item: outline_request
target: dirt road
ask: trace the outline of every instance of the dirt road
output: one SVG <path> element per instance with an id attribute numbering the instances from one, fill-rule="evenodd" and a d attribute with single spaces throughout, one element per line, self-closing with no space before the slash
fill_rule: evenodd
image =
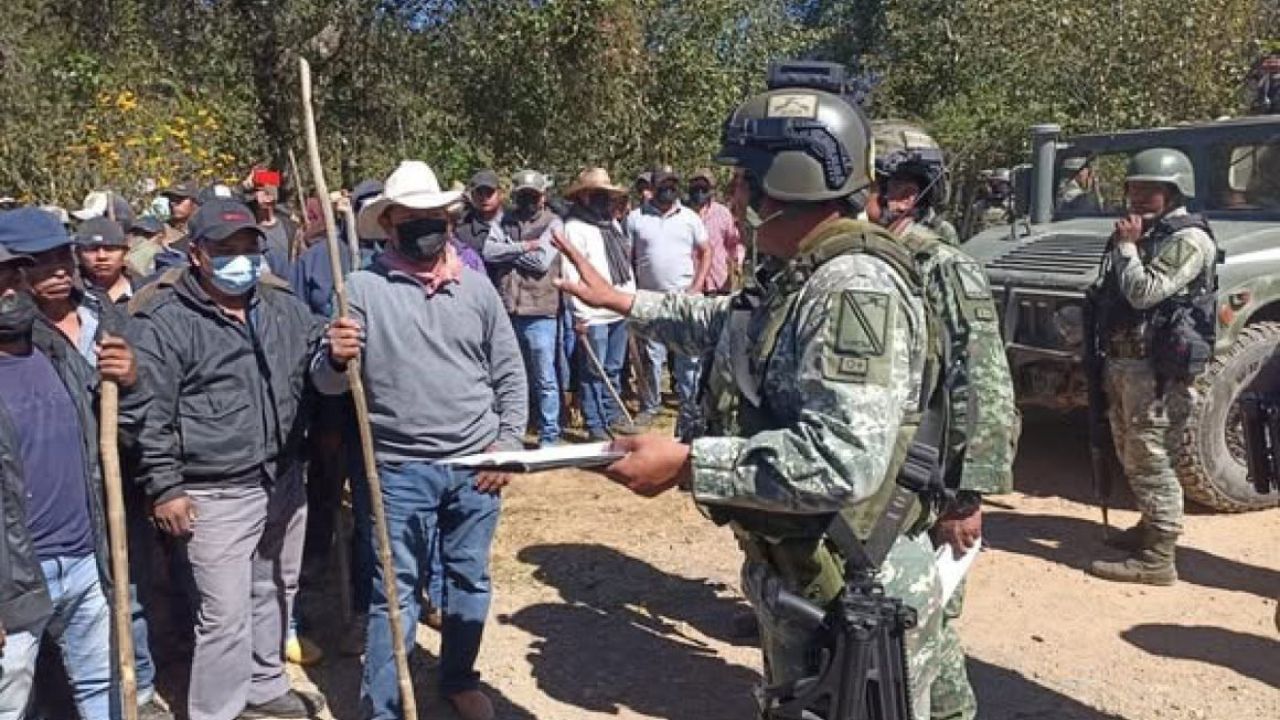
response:
<path id="1" fill-rule="evenodd" d="M 1280 718 L 1280 646 L 1273 623 L 1276 596 L 1280 596 L 1280 512 L 1235 516 L 1190 513 L 1178 567 L 1184 582 L 1170 589 L 1109 584 L 1086 576 L 1081 569 L 1101 549 L 1098 513 L 1087 500 L 1087 450 L 1078 430 L 1053 417 L 1030 417 L 1017 469 L 1018 493 L 986 507 L 986 540 L 989 547 L 974 568 L 962 628 L 985 720 L 1215 720 Z M 667 718 L 674 720 L 746 720 L 753 717 L 749 692 L 759 673 L 758 651 L 734 640 L 730 619 L 744 604 L 736 590 L 739 557 L 728 533 L 705 520 L 683 495 L 643 501 L 591 474 L 561 473 L 524 477 L 508 493 L 494 561 L 496 597 L 481 659 L 485 681 L 504 719 Z M 326 690 L 337 718 L 354 718 L 360 666 L 353 660 L 334 659 L 299 673 Z M 420 627 L 416 669 L 424 718 L 452 717 L 432 689 L 439 636 Z M 1121 510 L 1114 521 L 1132 523 L 1135 513 Z"/>

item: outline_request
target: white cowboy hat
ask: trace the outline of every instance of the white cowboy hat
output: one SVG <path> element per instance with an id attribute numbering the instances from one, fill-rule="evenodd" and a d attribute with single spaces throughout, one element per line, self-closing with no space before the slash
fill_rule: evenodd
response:
<path id="1" fill-rule="evenodd" d="M 383 193 L 367 203 L 360 211 L 357 224 L 358 235 L 363 238 L 384 240 L 387 236 L 379 221 L 384 212 L 394 204 L 414 209 L 426 209 L 447 208 L 460 202 L 463 193 L 456 191 L 443 191 L 435 174 L 429 166 L 420 161 L 406 160 L 387 178 Z"/>
<path id="2" fill-rule="evenodd" d="M 579 175 L 575 183 L 564 192 L 565 197 L 571 199 L 584 191 L 593 190 L 601 190 L 616 195 L 627 195 L 627 189 L 612 184 L 610 177 L 605 169 L 596 167 L 584 169 Z"/>

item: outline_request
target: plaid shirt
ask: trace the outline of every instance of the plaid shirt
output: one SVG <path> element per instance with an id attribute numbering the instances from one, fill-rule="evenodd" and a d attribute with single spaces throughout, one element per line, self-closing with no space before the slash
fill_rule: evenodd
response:
<path id="1" fill-rule="evenodd" d="M 709 293 L 730 291 L 730 263 L 741 264 L 745 254 L 738 228 L 730 211 L 724 204 L 711 199 L 698 212 L 708 232 L 708 244 L 711 254 L 711 263 L 703 291 Z"/>

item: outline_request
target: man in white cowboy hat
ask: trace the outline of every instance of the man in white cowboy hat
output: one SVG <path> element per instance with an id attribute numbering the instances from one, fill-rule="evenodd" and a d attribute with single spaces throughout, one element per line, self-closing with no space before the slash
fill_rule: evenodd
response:
<path id="1" fill-rule="evenodd" d="M 607 172 L 602 168 L 589 168 L 582 171 L 573 185 L 564 194 L 572 204 L 562 230 L 563 240 L 579 250 L 601 274 L 621 290 L 633 292 L 635 287 L 630 248 L 614 215 L 614 201 L 627 193 L 626 188 L 613 185 Z M 618 388 L 627 350 L 627 332 L 622 317 L 612 311 L 590 307 L 574 297 L 570 306 L 576 326 L 583 341 L 589 343 L 605 372 L 602 378 L 592 362 L 583 363 L 580 369 L 582 380 L 581 398 L 583 415 L 590 437 L 594 440 L 608 439 L 608 428 L 619 420 L 622 413 L 606 383 Z M 561 269 L 567 280 L 575 281 L 579 278 L 576 269 L 566 265 Z"/>
<path id="2" fill-rule="evenodd" d="M 384 194 L 361 209 L 358 222 L 360 237 L 387 239 L 387 247 L 370 268 L 352 273 L 347 282 L 352 317 L 332 323 L 325 346 L 313 361 L 315 384 L 326 395 L 346 391 L 346 365 L 361 356 L 364 380 L 404 618 L 419 617 L 417 589 L 432 530 L 438 529 L 445 582 L 440 669 L 441 690 L 464 720 L 492 719 L 493 705 L 479 689 L 479 676 L 474 667 L 490 602 L 489 554 L 507 476 L 453 468 L 440 460 L 497 449 L 520 449 L 527 418 L 527 383 L 516 338 L 500 298 L 487 276 L 463 266 L 450 239 L 459 191 L 442 191 L 433 171 L 421 161 L 404 161 L 386 181 Z M 381 568 L 374 566 L 361 702 L 370 718 L 382 720 L 399 717 L 401 710 Z M 404 627 L 406 647 L 413 647 L 413 622 Z"/>

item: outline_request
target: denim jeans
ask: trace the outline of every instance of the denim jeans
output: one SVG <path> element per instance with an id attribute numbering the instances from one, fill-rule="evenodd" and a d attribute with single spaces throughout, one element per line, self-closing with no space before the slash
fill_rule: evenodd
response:
<path id="1" fill-rule="evenodd" d="M 29 628 L 12 628 L 0 657 L 0 718 L 23 718 L 31 694 L 41 634 L 47 631 L 59 645 L 77 709 L 84 720 L 108 720 L 118 716 L 118 697 L 113 690 L 111 626 L 110 608 L 101 586 L 96 558 L 93 554 L 81 557 L 63 557 L 42 561 L 41 566 L 54 611 L 46 622 Z"/>
<path id="2" fill-rule="evenodd" d="M 489 571 L 490 548 L 499 516 L 500 496 L 479 493 L 474 487 L 475 473 L 426 462 L 380 464 L 379 468 L 397 584 L 405 645 L 411 652 L 420 608 L 417 595 L 424 556 L 429 550 L 429 531 L 437 528 L 445 578 L 440 666 L 441 693 L 446 696 L 478 687 L 479 675 L 474 669 L 490 604 L 491 586 Z M 361 697 L 362 717 L 389 720 L 400 717 L 401 708 L 381 566 L 376 562 L 372 569 L 371 600 Z"/>
<path id="3" fill-rule="evenodd" d="M 581 396 L 582 412 L 587 430 L 594 435 L 602 434 L 622 413 L 608 387 L 583 349 L 579 354 L 582 382 Z M 626 322 L 620 320 L 616 322 L 589 326 L 584 340 L 589 343 L 604 369 L 607 380 L 615 390 L 620 391 L 621 371 L 626 358 L 627 342 Z"/>
<path id="4" fill-rule="evenodd" d="M 526 317 L 512 315 L 511 321 L 522 350 L 532 397 L 531 407 L 537 412 L 539 445 L 543 445 L 558 442 L 560 435 L 560 403 L 556 364 L 557 352 L 557 319 L 549 317 Z"/>
<path id="5" fill-rule="evenodd" d="M 150 636 L 145 608 L 149 604 L 152 579 L 152 564 L 155 552 L 156 532 L 144 507 L 145 497 L 129 496 L 126 517 L 126 528 L 128 540 L 132 636 L 134 648 L 137 700 L 139 707 L 154 698 L 155 667 L 149 645 Z"/>
<path id="6" fill-rule="evenodd" d="M 646 340 L 646 349 L 650 362 L 650 374 L 646 381 L 648 388 L 647 399 L 648 405 L 641 410 L 652 413 L 657 411 L 661 401 L 660 387 L 664 367 L 669 354 L 672 360 L 671 369 L 673 384 L 680 401 L 680 407 L 676 430 L 677 437 L 684 435 L 683 430 L 696 420 L 699 414 L 697 395 L 699 379 L 699 358 L 692 358 L 673 352 L 669 353 L 665 344 L 652 340 Z"/>

